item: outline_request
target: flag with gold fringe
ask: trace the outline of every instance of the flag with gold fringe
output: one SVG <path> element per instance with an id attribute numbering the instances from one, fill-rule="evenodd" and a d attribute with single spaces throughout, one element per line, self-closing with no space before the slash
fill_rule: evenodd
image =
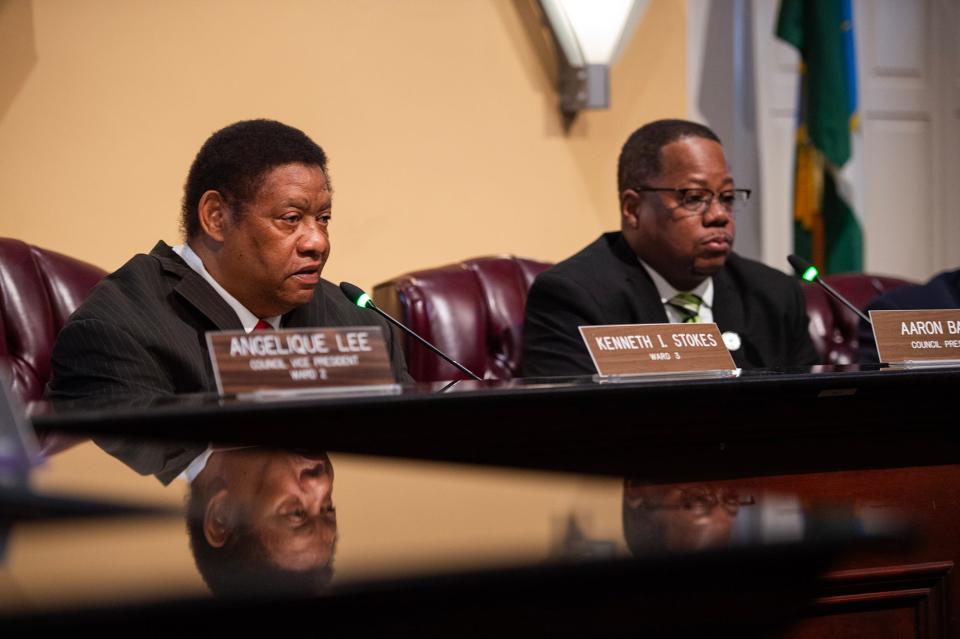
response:
<path id="1" fill-rule="evenodd" d="M 848 183 L 841 170 L 851 157 L 851 134 L 858 129 L 855 44 L 851 0 L 781 0 L 776 36 L 797 48 L 801 57 L 800 92 L 796 144 L 794 186 L 794 251 L 808 259 L 824 273 L 861 271 L 863 262 L 863 235 L 861 226 L 850 204 Z"/>

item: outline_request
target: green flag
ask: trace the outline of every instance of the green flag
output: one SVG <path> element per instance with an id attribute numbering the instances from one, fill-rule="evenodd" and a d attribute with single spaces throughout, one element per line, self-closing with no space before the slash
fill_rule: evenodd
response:
<path id="1" fill-rule="evenodd" d="M 796 145 L 794 195 L 795 252 L 813 262 L 824 274 L 862 270 L 863 244 L 861 227 L 852 209 L 842 194 L 845 186 L 840 170 L 851 158 L 851 131 L 857 128 L 856 65 L 851 0 L 782 0 L 777 25 L 777 36 L 796 47 L 802 57 L 800 97 Z"/>

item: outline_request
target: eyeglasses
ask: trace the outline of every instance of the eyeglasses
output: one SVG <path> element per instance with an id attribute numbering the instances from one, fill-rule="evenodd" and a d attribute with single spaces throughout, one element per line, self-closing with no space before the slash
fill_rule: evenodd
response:
<path id="1" fill-rule="evenodd" d="M 740 497 L 737 493 L 725 491 L 718 493 L 705 487 L 699 487 L 691 489 L 680 489 L 679 494 L 675 495 L 668 501 L 657 501 L 645 499 L 642 507 L 647 510 L 681 510 L 692 511 L 696 513 L 707 513 L 719 506 L 731 513 L 736 512 L 740 506 L 750 506 L 756 503 L 753 496 Z"/>
<path id="2" fill-rule="evenodd" d="M 676 193 L 679 204 L 679 207 L 696 214 L 703 214 L 710 210 L 715 197 L 724 211 L 731 215 L 743 209 L 751 194 L 751 189 L 733 189 L 722 191 L 716 195 L 711 189 L 693 188 L 678 189 L 672 188 L 640 187 L 637 191 L 644 192 L 669 192 Z"/>

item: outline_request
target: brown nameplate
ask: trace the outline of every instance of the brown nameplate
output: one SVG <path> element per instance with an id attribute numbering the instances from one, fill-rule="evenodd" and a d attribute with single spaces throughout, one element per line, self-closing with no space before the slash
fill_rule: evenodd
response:
<path id="1" fill-rule="evenodd" d="M 734 370 L 736 366 L 715 323 L 691 324 L 662 324 L 580 326 L 579 329 L 599 375 L 604 376 Z"/>
<path id="2" fill-rule="evenodd" d="M 287 391 L 346 386 L 389 385 L 395 382 L 381 329 L 377 326 L 336 327 L 258 331 L 212 331 L 205 333 L 219 393 L 223 394 L 246 393 L 257 391 Z"/>
<path id="3" fill-rule="evenodd" d="M 869 312 L 880 362 L 895 363 L 913 361 L 960 360 L 960 308 L 947 310 L 874 310 Z"/>

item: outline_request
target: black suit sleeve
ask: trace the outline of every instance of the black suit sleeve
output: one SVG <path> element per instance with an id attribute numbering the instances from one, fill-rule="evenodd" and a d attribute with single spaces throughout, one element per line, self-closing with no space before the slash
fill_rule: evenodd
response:
<path id="1" fill-rule="evenodd" d="M 168 485 L 182 473 L 206 448 L 206 444 L 183 442 L 149 443 L 139 439 L 108 437 L 94 437 L 94 442 L 110 455 L 118 459 L 140 475 L 154 475 L 163 485 Z"/>
<path id="2" fill-rule="evenodd" d="M 409 372 L 405 360 L 405 356 L 402 347 L 402 341 L 390 325 L 385 320 L 378 318 L 380 324 L 385 338 L 387 342 L 392 371 L 397 383 L 403 384 L 408 383 L 415 383 Z"/>
<path id="3" fill-rule="evenodd" d="M 801 288 L 798 282 L 792 281 L 792 290 L 791 307 L 789 317 L 791 322 L 789 347 L 790 351 L 789 366 L 813 366 L 821 363 L 820 358 L 812 341 L 809 330 L 809 319 L 806 309 L 805 299 Z"/>
<path id="4" fill-rule="evenodd" d="M 857 354 L 859 363 L 864 364 L 879 364 L 879 359 L 872 327 L 866 322 L 861 319 L 858 326 L 858 349 Z"/>
<path id="5" fill-rule="evenodd" d="M 590 293 L 569 279 L 546 272 L 537 278 L 530 290 L 526 304 L 521 367 L 523 376 L 556 376 L 594 374 L 596 369 L 579 333 L 578 326 L 602 324 L 598 311 L 600 307 Z"/>
<path id="6" fill-rule="evenodd" d="M 859 363 L 864 364 L 879 364 L 879 356 L 876 345 L 875 338 L 872 326 L 861 319 L 858 328 L 858 349 L 857 354 Z M 869 315 L 869 310 L 897 310 L 896 306 L 885 302 L 881 297 L 868 304 L 864 309 L 864 313 Z"/>
<path id="7" fill-rule="evenodd" d="M 46 397 L 56 400 L 82 399 L 109 396 L 125 396 L 129 397 L 170 395 L 175 392 L 168 374 L 138 340 L 116 325 L 99 319 L 86 319 L 67 323 L 59 335 L 52 354 L 53 374 Z"/>

